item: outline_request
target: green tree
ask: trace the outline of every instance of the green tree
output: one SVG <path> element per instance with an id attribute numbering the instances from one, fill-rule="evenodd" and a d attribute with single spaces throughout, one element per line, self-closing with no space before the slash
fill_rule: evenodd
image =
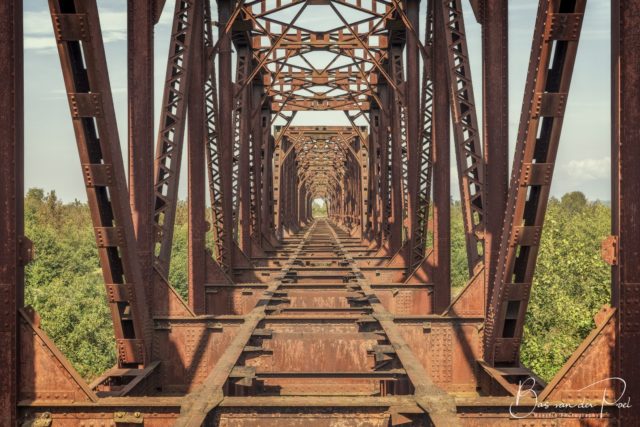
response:
<path id="1" fill-rule="evenodd" d="M 451 260 L 451 277 L 452 295 L 455 296 L 464 288 L 469 279 L 469 272 L 467 258 L 466 245 L 462 213 L 462 209 L 460 201 L 452 201 L 451 208 Z"/>
<path id="2" fill-rule="evenodd" d="M 319 218 L 326 217 L 327 215 L 327 207 L 326 202 L 322 199 L 315 199 L 312 203 L 312 214 L 314 218 Z"/>
<path id="3" fill-rule="evenodd" d="M 186 203 L 182 201 L 178 203 L 176 215 L 176 224 L 174 230 L 169 277 L 169 282 L 185 300 L 188 298 L 188 218 L 188 207 Z"/>
<path id="4" fill-rule="evenodd" d="M 593 317 L 603 305 L 610 301 L 610 267 L 600 259 L 600 241 L 610 233 L 610 207 L 598 202 L 588 202 L 582 193 L 570 193 L 559 201 L 550 200 L 541 241 L 540 250 L 525 325 L 521 361 L 544 379 L 550 380 L 595 326 Z"/>
<path id="5" fill-rule="evenodd" d="M 568 193 L 562 196 L 560 206 L 566 211 L 572 214 L 578 213 L 582 211 L 587 207 L 588 203 L 586 196 L 582 192 L 577 191 Z"/>
<path id="6" fill-rule="evenodd" d="M 106 298 L 88 206 L 77 202 L 64 204 L 57 198 L 55 192 L 46 193 L 41 189 L 30 189 L 25 196 L 25 233 L 34 242 L 35 258 L 26 268 L 25 302 L 40 314 L 43 328 L 68 358 L 81 375 L 89 379 L 93 378 L 115 363 L 115 349 L 111 320 Z"/>
<path id="7" fill-rule="evenodd" d="M 545 380 L 550 380 L 594 327 L 593 318 L 603 304 L 610 302 L 610 268 L 600 259 L 600 242 L 610 231 L 611 209 L 601 202 L 589 202 L 582 192 L 572 192 L 564 195 L 560 201 L 552 198 L 548 206 L 525 325 L 521 355 L 521 361 Z M 452 287 L 455 296 L 468 281 L 467 259 L 460 202 L 454 201 L 451 207 Z"/>

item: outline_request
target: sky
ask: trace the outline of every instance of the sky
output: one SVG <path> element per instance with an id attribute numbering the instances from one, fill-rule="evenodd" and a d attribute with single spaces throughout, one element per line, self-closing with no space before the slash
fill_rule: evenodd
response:
<path id="1" fill-rule="evenodd" d="M 610 0 L 589 0 L 572 81 L 551 191 L 557 198 L 570 191 L 583 191 L 589 199 L 610 200 Z M 63 201 L 87 200 L 63 81 L 46 0 L 27 0 L 25 4 L 24 26 L 25 36 L 25 188 L 40 187 L 47 191 L 54 190 Z M 101 21 L 123 155 L 126 163 L 127 106 L 126 101 L 126 0 L 98 0 Z M 510 148 L 511 156 L 517 132 L 537 5 L 535 0 L 509 0 Z M 168 1 L 161 19 L 156 26 L 155 51 L 156 129 L 165 71 L 174 2 Z M 476 23 L 467 0 L 463 0 L 473 79 L 479 119 L 481 124 L 481 63 L 480 26 Z M 342 112 L 300 112 L 292 125 L 349 125 Z M 459 198 L 455 167 L 452 171 L 452 197 Z M 322 14 L 311 15 L 304 24 L 321 25 Z M 179 194 L 182 199 L 186 194 L 186 185 L 183 177 Z"/>

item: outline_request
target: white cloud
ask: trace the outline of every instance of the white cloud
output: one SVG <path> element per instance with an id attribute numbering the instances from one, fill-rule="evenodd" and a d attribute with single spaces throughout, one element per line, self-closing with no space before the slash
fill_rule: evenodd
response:
<path id="1" fill-rule="evenodd" d="M 537 2 L 525 1 L 527 2 L 523 2 L 514 4 L 512 3 L 508 5 L 509 11 L 533 11 L 537 10 L 538 6 Z"/>
<path id="2" fill-rule="evenodd" d="M 596 180 L 607 179 L 610 175 L 611 161 L 610 156 L 598 159 L 593 159 L 571 160 L 566 166 L 566 172 L 570 177 L 583 180 Z"/>
<path id="3" fill-rule="evenodd" d="M 157 26 L 166 26 L 170 28 L 171 28 L 173 21 L 174 16 L 173 12 L 173 5 L 169 5 L 165 4 L 165 6 L 158 22 Z M 217 15 L 212 15 L 214 16 L 213 20 L 216 20 Z"/>
<path id="4" fill-rule="evenodd" d="M 51 50 L 55 49 L 56 45 L 53 36 L 47 37 L 41 37 L 25 35 L 24 40 L 24 49 L 29 50 Z"/>
<path id="5" fill-rule="evenodd" d="M 49 96 L 42 96 L 41 99 L 54 100 L 63 100 L 61 99 L 67 100 L 67 94 L 66 89 L 62 88 L 57 88 L 49 90 Z M 115 87 L 111 89 L 112 94 L 126 94 L 128 90 L 124 87 Z"/>
<path id="6" fill-rule="evenodd" d="M 24 48 L 34 50 L 45 51 L 55 49 L 55 43 L 50 14 L 46 8 L 40 11 L 27 11 L 24 15 Z M 104 10 L 100 10 L 100 20 L 104 42 L 108 43 L 122 41 L 126 41 L 126 11 Z"/>

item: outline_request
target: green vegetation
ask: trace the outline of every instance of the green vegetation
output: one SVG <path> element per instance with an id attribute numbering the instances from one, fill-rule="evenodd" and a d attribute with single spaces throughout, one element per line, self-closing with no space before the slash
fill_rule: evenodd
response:
<path id="1" fill-rule="evenodd" d="M 112 328 L 87 205 L 79 202 L 63 204 L 53 192 L 46 194 L 42 189 L 30 189 L 25 198 L 26 235 L 34 242 L 37 257 L 27 268 L 26 303 L 33 306 L 41 315 L 43 328 L 84 377 L 92 379 L 115 363 L 115 357 Z M 528 315 L 522 352 L 522 362 L 545 379 L 550 379 L 593 327 L 593 315 L 609 300 L 610 288 L 609 267 L 599 257 L 600 242 L 610 231 L 610 208 L 602 203 L 590 202 L 580 193 L 569 193 L 560 200 L 552 199 L 549 205 Z M 178 207 L 171 266 L 170 281 L 180 294 L 187 297 L 187 219 L 186 204 L 181 203 Z M 468 277 L 459 201 L 453 203 L 452 210 L 452 283 L 457 290 L 461 289 Z M 314 217 L 326 215 L 326 207 L 314 204 Z"/>
<path id="2" fill-rule="evenodd" d="M 179 200 L 176 213 L 176 225 L 174 230 L 169 277 L 169 281 L 183 299 L 187 300 L 188 296 L 188 274 L 187 270 L 188 248 L 188 210 L 187 203 Z"/>
<path id="3" fill-rule="evenodd" d="M 550 380 L 582 341 L 595 326 L 593 317 L 610 298 L 610 267 L 600 259 L 600 243 L 610 232 L 610 207 L 600 202 L 588 202 L 583 193 L 575 192 L 566 194 L 559 200 L 553 198 L 549 201 L 525 328 L 521 357 L 522 363 L 530 368 L 545 380 Z M 461 291 L 468 279 L 468 271 L 460 202 L 453 202 L 451 222 L 452 270 L 452 285 L 454 295 Z"/>
<path id="4" fill-rule="evenodd" d="M 77 201 L 66 204 L 57 199 L 55 192 L 46 194 L 40 189 L 30 189 L 25 198 L 25 233 L 33 241 L 36 255 L 34 260 L 26 267 L 25 303 L 34 307 L 41 317 L 42 326 L 83 377 L 91 380 L 115 364 L 115 350 L 112 326 L 88 206 Z M 177 211 L 177 225 L 175 231 L 171 265 L 170 281 L 181 295 L 186 298 L 187 292 L 187 272 L 186 268 L 187 246 L 187 214 L 186 203 L 180 202 Z"/>
<path id="5" fill-rule="evenodd" d="M 327 207 L 326 202 L 322 199 L 315 199 L 312 203 L 312 214 L 314 218 L 319 218 L 328 216 L 327 215 Z"/>
<path id="6" fill-rule="evenodd" d="M 45 195 L 41 189 L 30 189 L 25 198 L 25 233 L 34 243 L 36 258 L 26 269 L 26 285 L 25 296 L 26 304 L 33 306 L 41 316 L 43 328 L 84 377 L 91 379 L 115 363 L 115 351 L 111 321 L 97 255 L 94 235 L 87 205 L 78 202 L 63 204 L 58 200 L 54 191 Z"/>
<path id="7" fill-rule="evenodd" d="M 550 203 L 543 233 L 540 251 L 525 328 L 521 360 L 545 380 L 551 379 L 590 331 L 595 327 L 593 318 L 602 306 L 610 301 L 610 267 L 600 258 L 600 243 L 610 232 L 610 208 L 601 203 L 588 203 L 581 193 L 571 193 L 562 197 L 561 201 L 554 200 Z"/>

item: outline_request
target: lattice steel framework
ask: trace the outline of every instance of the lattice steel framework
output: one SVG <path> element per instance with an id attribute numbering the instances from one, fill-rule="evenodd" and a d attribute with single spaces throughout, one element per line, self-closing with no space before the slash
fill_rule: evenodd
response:
<path id="1" fill-rule="evenodd" d="M 168 274 L 171 255 L 180 172 L 184 136 L 186 125 L 186 107 L 189 82 L 190 45 L 193 37 L 193 13 L 196 3 L 192 0 L 176 1 L 165 81 L 156 151 L 155 170 L 155 187 L 154 220 L 156 227 L 156 265 L 164 274 Z"/>

